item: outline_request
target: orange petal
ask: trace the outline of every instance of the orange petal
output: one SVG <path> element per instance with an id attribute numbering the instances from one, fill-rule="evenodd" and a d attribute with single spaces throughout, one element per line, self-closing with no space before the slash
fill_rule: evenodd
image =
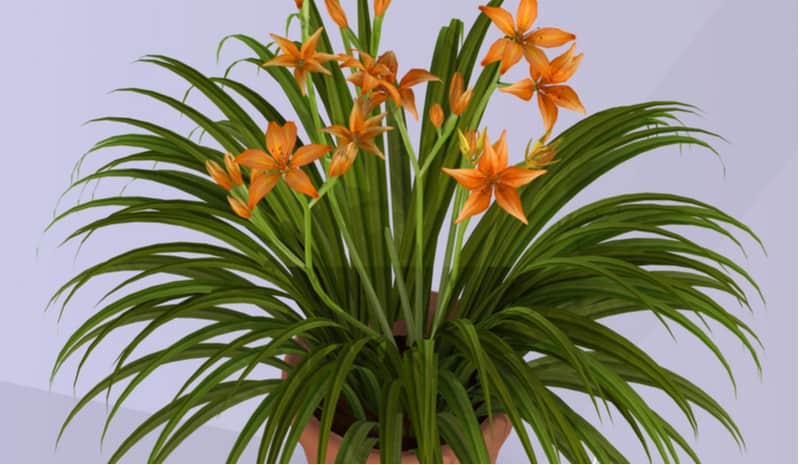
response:
<path id="1" fill-rule="evenodd" d="M 538 103 L 543 120 L 545 131 L 551 131 L 558 117 L 558 109 L 557 107 L 548 96 L 543 95 L 542 93 L 537 93 Z"/>
<path id="2" fill-rule="evenodd" d="M 507 36 L 514 36 L 516 32 L 515 27 L 514 19 L 510 13 L 506 10 L 498 7 L 480 6 L 479 8 L 485 15 L 489 17 L 494 24 Z"/>
<path id="3" fill-rule="evenodd" d="M 275 161 L 275 160 L 262 150 L 254 149 L 247 149 L 235 158 L 235 161 L 240 164 L 248 167 L 252 169 L 271 170 L 276 170 L 282 168 Z"/>
<path id="4" fill-rule="evenodd" d="M 381 67 L 385 67 L 388 73 L 395 75 L 398 69 L 398 63 L 396 55 L 393 51 L 387 51 L 378 58 L 376 65 L 381 65 Z"/>
<path id="5" fill-rule="evenodd" d="M 460 72 L 455 72 L 451 79 L 449 91 L 449 102 L 451 109 L 457 106 L 457 102 L 464 91 L 464 82 L 463 77 Z"/>
<path id="6" fill-rule="evenodd" d="M 534 91 L 534 84 L 532 79 L 528 78 L 520 81 L 509 86 L 503 87 L 498 90 L 501 92 L 508 93 L 526 101 L 528 101 L 532 98 Z"/>
<path id="7" fill-rule="evenodd" d="M 507 135 L 507 131 L 503 130 L 500 137 L 493 146 L 493 148 L 496 154 L 495 160 L 494 173 L 498 174 L 508 166 L 508 158 Z"/>
<path id="8" fill-rule="evenodd" d="M 302 96 L 306 96 L 306 83 L 307 69 L 298 67 L 294 71 L 294 77 L 300 90 Z"/>
<path id="9" fill-rule="evenodd" d="M 232 154 L 229 153 L 225 153 L 224 158 L 224 162 L 228 173 L 231 179 L 237 186 L 241 186 L 243 182 L 241 170 L 239 166 L 236 162 Z"/>
<path id="10" fill-rule="evenodd" d="M 465 112 L 468 107 L 471 100 L 472 94 L 472 89 L 469 89 L 462 94 L 457 100 L 455 104 L 451 109 L 451 112 L 456 115 L 460 115 Z"/>
<path id="11" fill-rule="evenodd" d="M 402 100 L 399 91 L 395 85 L 385 80 L 379 80 L 378 83 L 383 90 L 386 91 L 395 103 L 396 105 L 400 106 Z"/>
<path id="12" fill-rule="evenodd" d="M 245 219 L 249 219 L 251 215 L 251 210 L 244 202 L 237 198 L 228 195 L 227 199 L 233 211 L 239 216 Z"/>
<path id="13" fill-rule="evenodd" d="M 322 132 L 328 133 L 333 135 L 339 139 L 346 139 L 348 143 L 351 135 L 351 134 L 348 128 L 340 125 L 335 125 L 319 129 Z"/>
<path id="14" fill-rule="evenodd" d="M 358 147 L 365 151 L 373 154 L 377 156 L 382 159 L 386 159 L 384 155 L 374 142 L 375 141 L 369 140 L 365 140 L 361 139 L 358 144 L 357 143 Z"/>
<path id="15" fill-rule="evenodd" d="M 545 53 L 540 48 L 530 42 L 524 49 L 524 55 L 530 66 L 530 71 L 531 77 L 535 80 L 539 80 L 540 76 L 548 77 L 550 73 L 550 63 Z"/>
<path id="16" fill-rule="evenodd" d="M 504 130 L 499 140 L 493 145 L 486 142 L 483 153 L 478 162 L 478 168 L 485 176 L 490 177 L 495 176 L 507 167 L 507 148 L 505 140 L 506 136 L 506 131 Z"/>
<path id="17" fill-rule="evenodd" d="M 261 66 L 266 67 L 275 66 L 288 67 L 295 67 L 298 59 L 288 54 L 282 54 L 266 62 Z"/>
<path id="18" fill-rule="evenodd" d="M 269 34 L 275 41 L 283 52 L 288 55 L 296 58 L 300 58 L 300 51 L 294 42 L 287 38 L 273 34 Z"/>
<path id="19" fill-rule="evenodd" d="M 495 196 L 498 207 L 499 206 L 507 212 L 521 221 L 525 224 L 528 224 L 528 221 L 523 210 L 520 197 L 516 189 L 500 184 L 495 186 Z"/>
<path id="20" fill-rule="evenodd" d="M 415 120 L 419 120 L 419 116 L 416 108 L 414 92 L 408 88 L 400 88 L 399 91 L 401 102 L 402 107 L 406 109 L 412 115 Z"/>
<path id="21" fill-rule="evenodd" d="M 289 166 L 293 168 L 304 166 L 318 159 L 331 150 L 331 147 L 327 145 L 317 144 L 310 144 L 299 148 L 294 154 L 291 159 Z"/>
<path id="22" fill-rule="evenodd" d="M 303 5 L 303 0 L 295 0 L 295 2 L 297 9 L 302 9 Z"/>
<path id="23" fill-rule="evenodd" d="M 517 30 L 521 32 L 528 31 L 536 19 L 538 11 L 537 0 L 521 0 L 517 12 Z"/>
<path id="24" fill-rule="evenodd" d="M 502 171 L 498 178 L 498 182 L 512 188 L 517 188 L 529 183 L 546 172 L 546 170 L 532 170 L 516 166 L 512 166 Z"/>
<path id="25" fill-rule="evenodd" d="M 340 4 L 338 0 L 325 0 L 325 4 L 327 8 L 329 14 L 332 20 L 336 23 L 339 28 L 344 29 L 348 27 L 348 23 L 346 15 Z"/>
<path id="26" fill-rule="evenodd" d="M 319 194 L 307 174 L 298 168 L 294 168 L 287 171 L 285 175 L 286 183 L 295 191 L 309 196 L 314 198 L 318 198 Z"/>
<path id="27" fill-rule="evenodd" d="M 502 60 L 504 52 L 506 45 L 511 42 L 505 38 L 501 38 L 494 42 L 491 46 L 487 54 L 481 62 L 481 66 L 485 66 L 492 63 Z"/>
<path id="28" fill-rule="evenodd" d="M 527 37 L 534 42 L 538 46 L 547 48 L 556 47 L 563 45 L 570 41 L 575 39 L 575 35 L 557 28 L 547 27 L 538 29 L 527 35 Z"/>
<path id="29" fill-rule="evenodd" d="M 253 180 L 248 190 L 248 208 L 252 210 L 258 203 L 262 199 L 271 191 L 280 179 L 281 177 L 281 173 L 266 173 L 258 176 Z"/>
<path id="30" fill-rule="evenodd" d="M 561 83 L 566 81 L 572 77 L 576 71 L 583 57 L 582 53 L 573 57 L 573 53 L 576 45 L 574 44 L 563 54 L 557 57 L 551 62 L 550 77 L 549 81 L 552 83 Z"/>
<path id="31" fill-rule="evenodd" d="M 524 53 L 524 48 L 516 42 L 508 41 L 505 48 L 501 62 L 501 66 L 500 73 L 503 74 L 507 72 L 510 68 L 520 61 Z"/>
<path id="32" fill-rule="evenodd" d="M 444 121 L 444 113 L 442 108 L 439 103 L 434 103 L 429 110 L 429 118 L 433 126 L 440 129 Z"/>
<path id="33" fill-rule="evenodd" d="M 442 168 L 442 171 L 455 179 L 462 186 L 471 191 L 479 190 L 486 187 L 487 176 L 477 169 L 458 169 Z"/>
<path id="34" fill-rule="evenodd" d="M 475 190 L 471 192 L 460 213 L 455 222 L 458 223 L 470 217 L 483 212 L 488 208 L 491 200 L 491 196 L 492 188 L 487 188 L 482 190 Z"/>
<path id="35" fill-rule="evenodd" d="M 312 56 L 315 52 L 322 32 L 324 28 L 320 27 L 301 45 L 300 53 L 303 57 L 308 58 Z"/>
<path id="36" fill-rule="evenodd" d="M 546 86 L 546 93 L 555 104 L 561 107 L 574 111 L 585 113 L 585 109 L 580 100 L 576 92 L 571 87 L 563 85 L 559 85 L 555 86 Z"/>
<path id="37" fill-rule="evenodd" d="M 438 77 L 424 69 L 416 68 L 408 71 L 399 83 L 399 87 L 404 88 L 408 88 L 414 86 L 423 82 L 432 81 L 441 81 Z"/>
<path id="38" fill-rule="evenodd" d="M 209 174 L 214 180 L 215 182 L 226 190 L 230 190 L 232 187 L 232 183 L 230 178 L 220 166 L 215 161 L 211 160 L 206 160 L 205 165 L 206 169 Z"/>
<path id="39" fill-rule="evenodd" d="M 331 163 L 329 166 L 329 176 L 339 176 L 345 173 L 351 166 L 358 152 L 357 146 L 353 143 L 349 143 L 338 146 L 332 157 Z"/>

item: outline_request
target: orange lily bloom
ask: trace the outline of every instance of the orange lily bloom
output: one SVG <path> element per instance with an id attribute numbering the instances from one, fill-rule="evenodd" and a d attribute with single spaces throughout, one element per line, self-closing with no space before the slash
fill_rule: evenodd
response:
<path id="1" fill-rule="evenodd" d="M 453 114 L 458 115 L 462 114 L 467 108 L 471 99 L 472 93 L 472 89 L 465 90 L 463 77 L 460 72 L 456 72 L 451 79 L 451 82 L 449 92 L 449 100 L 450 110 Z"/>
<path id="2" fill-rule="evenodd" d="M 545 67 L 543 72 L 531 66 L 530 71 L 531 77 L 500 89 L 501 92 L 509 93 L 527 101 L 531 99 L 535 91 L 538 98 L 538 103 L 547 133 L 553 128 L 558 116 L 558 107 L 585 113 L 585 109 L 576 92 L 569 86 L 562 84 L 574 75 L 583 57 L 583 53 L 574 56 L 575 43 L 566 52 L 556 58 Z"/>
<path id="3" fill-rule="evenodd" d="M 329 14 L 331 18 L 339 27 L 343 29 L 348 27 L 348 23 L 346 15 L 341 5 L 338 0 L 325 0 L 325 4 Z"/>
<path id="4" fill-rule="evenodd" d="M 374 13 L 376 17 L 384 15 L 390 4 L 392 0 L 374 0 Z"/>
<path id="5" fill-rule="evenodd" d="M 337 56 L 330 54 L 317 52 L 316 50 L 323 28 L 321 27 L 312 35 L 298 48 L 294 42 L 286 38 L 278 36 L 274 34 L 270 34 L 272 38 L 276 41 L 283 53 L 277 56 L 263 64 L 264 67 L 274 66 L 289 67 L 294 68 L 294 76 L 303 95 L 305 95 L 305 89 L 306 77 L 309 72 L 319 72 L 331 76 L 331 72 L 323 66 L 323 63 L 337 60 Z"/>
<path id="6" fill-rule="evenodd" d="M 359 148 L 384 159 L 384 156 L 373 140 L 377 136 L 394 128 L 381 126 L 381 121 L 386 116 L 386 112 L 365 120 L 364 112 L 365 108 L 364 101 L 357 99 L 354 103 L 350 114 L 349 127 L 334 125 L 320 130 L 331 134 L 337 137 L 338 143 L 329 167 L 329 176 L 339 176 L 345 173 L 350 167 L 355 159 Z"/>
<path id="7" fill-rule="evenodd" d="M 268 152 L 258 149 L 248 149 L 235 158 L 238 163 L 257 171 L 251 174 L 251 183 L 249 190 L 248 208 L 251 209 L 270 192 L 281 178 L 285 179 L 287 185 L 295 191 L 315 198 L 319 196 L 309 177 L 300 168 L 313 162 L 331 150 L 330 146 L 319 144 L 309 144 L 294 150 L 297 139 L 297 126 L 292 122 L 288 122 L 281 126 L 274 122 L 270 122 L 265 136 Z"/>
<path id="8" fill-rule="evenodd" d="M 546 170 L 532 170 L 516 166 L 508 167 L 508 151 L 506 141 L 506 131 L 503 131 L 499 140 L 494 145 L 485 143 L 484 151 L 479 160 L 476 168 L 464 169 L 453 169 L 443 168 L 444 172 L 454 178 L 457 182 L 471 192 L 455 223 L 458 223 L 465 219 L 483 212 L 490 206 L 493 192 L 498 205 L 507 212 L 524 223 L 528 222 L 523 210 L 520 197 L 516 189 L 532 181 L 546 172 Z"/>
<path id="9" fill-rule="evenodd" d="M 434 103 L 430 108 L 429 113 L 429 117 L 431 122 L 436 129 L 441 128 L 444 121 L 444 113 L 442 108 L 439 103 Z"/>
<path id="10" fill-rule="evenodd" d="M 361 89 L 362 96 L 378 88 L 382 90 L 384 101 L 386 96 L 391 97 L 399 106 L 401 103 L 400 93 L 394 83 L 395 74 L 397 69 L 397 62 L 396 57 L 393 52 L 387 52 L 382 55 L 376 60 L 369 54 L 360 50 L 356 50 L 360 56 L 360 60 L 348 55 L 339 55 L 339 59 L 343 62 L 339 65 L 343 68 L 353 68 L 359 70 L 346 79 Z"/>
<path id="11" fill-rule="evenodd" d="M 482 66 L 501 60 L 501 74 L 503 74 L 524 56 L 530 65 L 542 70 L 546 63 L 547 58 L 541 47 L 548 48 L 560 46 L 575 39 L 575 35 L 556 28 L 546 27 L 529 31 L 538 14 L 537 0 L 520 0 L 515 22 L 510 12 L 502 8 L 486 6 L 479 7 L 506 36 L 494 42 L 481 64 Z"/>

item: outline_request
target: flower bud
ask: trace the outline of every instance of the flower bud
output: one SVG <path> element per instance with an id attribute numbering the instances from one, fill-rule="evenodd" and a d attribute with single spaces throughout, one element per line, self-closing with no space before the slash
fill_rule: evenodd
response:
<path id="1" fill-rule="evenodd" d="M 444 121 L 444 113 L 442 108 L 439 103 L 434 103 L 430 108 L 429 113 L 429 117 L 431 122 L 436 129 L 441 128 Z"/>
<path id="2" fill-rule="evenodd" d="M 244 183 L 243 182 L 241 170 L 238 164 L 230 153 L 226 153 L 224 157 L 224 162 L 228 173 L 231 179 L 235 185 L 240 186 Z"/>
<path id="3" fill-rule="evenodd" d="M 230 178 L 222 168 L 215 161 L 211 160 L 206 160 L 205 166 L 208 173 L 215 181 L 219 185 L 225 189 L 229 191 L 232 187 L 232 183 Z"/>
<path id="4" fill-rule="evenodd" d="M 338 0 L 325 0 L 326 7 L 331 18 L 339 27 L 343 29 L 348 27 L 348 23 L 346 15 L 341 5 Z"/>
<path id="5" fill-rule="evenodd" d="M 392 0 L 374 0 L 374 12 L 375 16 L 383 16 L 388 8 Z"/>
<path id="6" fill-rule="evenodd" d="M 530 141 L 526 150 L 525 160 L 527 168 L 538 169 L 555 163 L 554 158 L 557 153 L 557 147 L 560 143 L 560 139 L 550 144 L 544 144 L 543 142 L 544 138 L 540 139 L 530 148 Z"/>
<path id="7" fill-rule="evenodd" d="M 229 196 L 228 195 L 227 199 L 233 211 L 239 216 L 245 219 L 249 219 L 252 213 L 246 204 L 241 200 L 235 197 Z"/>

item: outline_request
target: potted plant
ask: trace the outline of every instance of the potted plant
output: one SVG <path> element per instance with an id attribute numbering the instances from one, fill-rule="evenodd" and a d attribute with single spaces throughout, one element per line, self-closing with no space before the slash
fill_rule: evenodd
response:
<path id="1" fill-rule="evenodd" d="M 582 62 L 573 33 L 536 24 L 537 1 L 521 0 L 505 10 L 497 0 L 481 7 L 469 29 L 456 19 L 441 29 L 428 69 L 404 70 L 380 39 L 390 0 L 357 0 L 357 18 L 349 18 L 336 0 L 325 0 L 326 13 L 337 27 L 328 27 L 314 0 L 299 1 L 289 23 L 301 31 L 288 37 L 272 34 L 270 44 L 241 34 L 228 37 L 247 45 L 254 56 L 235 62 L 254 65 L 277 83 L 296 114 L 281 115 L 262 93 L 228 77 L 208 77 L 175 58 L 153 55 L 139 60 L 177 74 L 221 112 L 222 120 L 200 111 L 181 99 L 138 87 L 123 90 L 152 98 L 192 120 L 201 131 L 185 136 L 150 122 L 126 117 L 100 118 L 140 129 L 98 142 L 94 150 L 123 146 L 134 150 L 76 181 L 71 188 L 119 176 L 154 182 L 182 192 L 181 198 L 121 195 L 87 201 L 60 214 L 54 221 L 96 207 L 117 207 L 115 211 L 76 230 L 70 240 L 109 226 L 140 222 L 179 226 L 210 236 L 207 242 L 160 242 L 129 250 L 79 273 L 53 295 L 65 305 L 86 282 L 115 271 L 133 273 L 108 295 L 115 295 L 73 333 L 56 359 L 53 376 L 68 359 L 80 356 L 80 365 L 118 329 L 138 325 L 110 373 L 83 396 L 65 421 L 64 428 L 90 400 L 119 384 L 122 390 L 110 406 L 106 427 L 128 396 L 158 368 L 193 359 L 198 366 L 166 405 L 143 422 L 109 458 L 116 462 L 138 441 L 157 430 L 149 461 L 163 461 L 188 436 L 217 414 L 249 400 L 254 406 L 227 458 L 233 462 L 256 440 L 258 462 L 287 462 L 299 441 L 312 462 L 491 462 L 512 429 L 532 461 L 623 462 L 624 455 L 553 389 L 564 388 L 589 395 L 598 410 L 615 407 L 655 460 L 679 461 L 679 450 L 698 461 L 688 442 L 638 395 L 634 383 L 664 391 L 696 428 L 695 406 L 706 411 L 741 441 L 736 424 L 714 399 L 688 380 L 656 363 L 644 350 L 604 324 L 604 318 L 650 311 L 662 324 L 677 324 L 698 338 L 728 367 L 707 329 L 687 314 L 718 322 L 742 341 L 758 363 L 751 329 L 714 300 L 707 290 L 729 294 L 750 306 L 739 277 L 758 289 L 749 274 L 732 260 L 670 229 L 676 225 L 705 229 L 736 240 L 728 229 L 739 229 L 758 240 L 745 225 L 711 205 L 669 193 L 637 193 L 604 198 L 553 219 L 578 192 L 621 163 L 661 147 L 694 145 L 711 150 L 714 133 L 683 125 L 678 118 L 694 108 L 678 102 L 650 102 L 599 110 L 553 137 L 559 108 L 584 112 L 579 96 L 567 83 Z M 488 102 L 499 93 L 537 102 L 545 131 L 524 150 L 508 146 L 502 120 L 480 123 Z M 186 320 L 204 323 L 158 351 L 134 357 L 143 342 L 164 325 Z M 502 78 L 514 66 L 529 77 L 513 83 Z M 129 287 L 157 275 L 161 281 L 134 291 Z M 408 132 L 410 117 L 421 122 L 419 135 Z M 488 34 L 493 41 L 485 57 L 478 53 Z M 341 37 L 342 46 L 334 50 L 333 33 Z M 265 380 L 260 367 L 274 368 Z"/>

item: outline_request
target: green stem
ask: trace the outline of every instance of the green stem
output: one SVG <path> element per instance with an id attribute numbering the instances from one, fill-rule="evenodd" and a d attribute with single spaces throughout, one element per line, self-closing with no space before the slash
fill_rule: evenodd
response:
<path id="1" fill-rule="evenodd" d="M 456 239 L 452 249 L 448 249 L 448 253 L 452 250 L 453 260 L 452 268 L 448 273 L 445 287 L 437 303 L 430 337 L 433 338 L 438 328 L 444 320 L 446 310 L 450 308 L 449 301 L 451 300 L 455 282 L 459 275 L 460 258 L 463 242 L 463 238 L 470 220 L 466 218 L 461 224 L 457 225 Z M 454 218 L 457 214 L 458 210 L 454 208 Z"/>
<path id="2" fill-rule="evenodd" d="M 305 239 L 304 243 L 305 255 L 305 270 L 313 288 L 326 305 L 346 321 L 367 334 L 371 336 L 380 337 L 380 334 L 351 315 L 339 306 L 324 290 L 313 268 L 313 243 L 311 209 L 308 201 L 304 199 L 304 227 Z"/>
<path id="3" fill-rule="evenodd" d="M 421 339 L 421 334 L 417 334 L 417 328 L 411 308 L 406 285 L 396 246 L 389 227 L 385 227 L 385 239 L 391 262 L 396 278 L 396 282 L 406 323 L 408 331 L 409 341 L 408 346 L 412 345 L 416 340 Z"/>
<path id="4" fill-rule="evenodd" d="M 450 115 L 448 118 L 442 131 L 439 131 L 439 135 L 438 138 L 421 169 L 420 173 L 424 175 L 428 170 L 439 151 L 450 136 L 455 128 L 456 123 L 459 118 L 455 115 Z"/>
<path id="5" fill-rule="evenodd" d="M 370 48 L 370 53 L 372 56 L 376 56 L 378 52 L 379 48 L 382 27 L 384 15 L 374 17 Z"/>
<path id="6" fill-rule="evenodd" d="M 401 135 L 402 140 L 415 171 L 415 186 L 414 190 L 415 194 L 415 238 L 416 258 L 417 264 L 415 272 L 415 306 L 417 313 L 415 317 L 418 334 L 423 334 L 427 307 L 424 302 L 423 293 L 424 255 L 424 243 L 423 239 L 424 229 L 424 222 L 423 207 L 424 203 L 423 180 L 422 172 L 404 122 L 402 113 L 400 108 L 395 107 L 394 111 L 397 128 Z"/>

